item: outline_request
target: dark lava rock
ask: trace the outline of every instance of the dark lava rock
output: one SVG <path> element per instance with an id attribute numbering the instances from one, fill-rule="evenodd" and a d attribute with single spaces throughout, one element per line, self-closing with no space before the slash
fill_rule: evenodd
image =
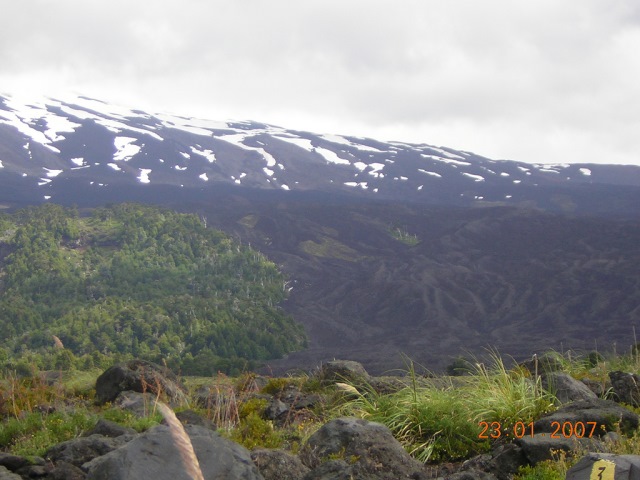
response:
<path id="1" fill-rule="evenodd" d="M 114 365 L 101 374 L 96 381 L 96 400 L 100 405 L 115 400 L 119 393 L 128 390 L 142 393 L 149 392 L 155 395 L 160 394 L 165 395 L 172 404 L 179 404 L 185 400 L 184 390 L 176 376 L 168 369 L 156 364 L 142 360 L 131 360 L 131 361 Z"/>
<path id="2" fill-rule="evenodd" d="M 613 391 L 618 402 L 627 404 L 636 407 L 640 406 L 640 376 L 632 373 L 627 373 L 620 371 L 614 371 L 609 373 L 609 377 L 611 381 Z"/>
<path id="3" fill-rule="evenodd" d="M 84 465 L 83 468 L 88 471 L 87 480 L 137 480 L 142 479 L 165 480 L 191 480 L 190 476 L 185 470 L 182 458 L 171 436 L 168 426 L 160 425 L 150 429 L 123 446 Z M 253 462 L 248 451 L 243 447 L 221 436 L 217 433 L 201 426 L 187 425 L 185 429 L 190 438 L 205 479 L 246 480 L 263 480 L 262 476 Z"/>
<path id="4" fill-rule="evenodd" d="M 55 445 L 47 450 L 45 454 L 45 458 L 50 461 L 57 462 L 65 462 L 79 467 L 93 459 L 112 451 L 134 438 L 134 435 L 128 434 L 113 438 L 100 435 L 94 435 L 72 439 Z"/>
<path id="5" fill-rule="evenodd" d="M 310 468 L 314 470 L 328 460 L 344 460 L 349 468 L 349 473 L 354 479 L 387 480 L 393 480 L 405 478 L 416 478 L 423 470 L 423 465 L 411 457 L 393 436 L 388 428 L 381 424 L 360 419 L 347 417 L 335 419 L 329 422 L 312 435 L 304 446 L 300 454 L 301 461 Z M 316 478 L 311 471 L 311 478 Z"/>
<path id="6" fill-rule="evenodd" d="M 565 373 L 561 372 L 551 372 L 546 374 L 542 375 L 541 382 L 544 389 L 553 393 L 561 404 L 565 404 L 574 401 L 587 400 L 597 398 L 597 395 L 590 390 L 588 386 Z"/>
<path id="7" fill-rule="evenodd" d="M 281 450 L 261 449 L 254 449 L 251 453 L 251 458 L 258 468 L 265 480 L 301 480 L 310 470 L 301 461 L 298 457 Z"/>
<path id="8" fill-rule="evenodd" d="M 127 434 L 134 435 L 138 432 L 132 428 L 126 427 L 114 422 L 107 420 L 103 419 L 99 419 L 94 428 L 86 432 L 87 433 L 83 436 L 100 435 L 107 437 L 118 437 Z"/>
<path id="9" fill-rule="evenodd" d="M 366 383 L 369 379 L 369 375 L 363 366 L 359 362 L 346 360 L 335 360 L 322 364 L 319 374 L 319 376 L 323 383 L 328 384 L 339 382 L 346 382 L 358 384 Z"/>
<path id="10" fill-rule="evenodd" d="M 586 438 L 591 434 L 592 426 L 587 422 L 596 422 L 597 426 L 593 431 L 594 436 L 600 436 L 609 431 L 615 431 L 617 424 L 623 432 L 634 432 L 640 424 L 640 417 L 636 414 L 612 401 L 596 398 L 588 400 L 577 401 L 563 406 L 553 412 L 538 419 L 534 424 L 534 433 L 552 433 L 556 432 L 556 436 L 563 436 L 562 427 L 567 423 L 567 430 L 576 426 L 577 422 L 582 422 L 587 427 Z"/>

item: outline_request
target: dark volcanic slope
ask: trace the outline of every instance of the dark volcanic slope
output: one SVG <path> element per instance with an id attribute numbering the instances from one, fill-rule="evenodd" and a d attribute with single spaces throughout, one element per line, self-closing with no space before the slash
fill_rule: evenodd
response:
<path id="1" fill-rule="evenodd" d="M 443 367 L 463 351 L 478 352 L 487 345 L 520 357 L 548 348 L 607 348 L 616 341 L 621 349 L 631 343 L 632 329 L 640 319 L 640 166 L 570 164 L 550 165 L 495 160 L 452 148 L 304 132 L 253 122 L 213 122 L 124 109 L 86 98 L 22 102 L 0 95 L 0 208 L 50 201 L 87 207 L 132 200 L 166 205 L 206 215 L 208 223 L 240 237 L 276 260 L 290 277 L 291 296 L 285 307 L 308 328 L 312 347 L 273 366 L 278 369 L 316 365 L 317 361 L 341 356 L 361 360 L 375 373 L 402 365 L 401 352 L 434 369 Z M 586 215 L 580 218 L 559 215 Z"/>
<path id="2" fill-rule="evenodd" d="M 189 206 L 207 216 L 209 222 L 234 233 L 278 262 L 290 277 L 291 296 L 285 308 L 307 327 L 312 347 L 272 366 L 278 369 L 315 365 L 318 361 L 347 356 L 364 362 L 374 373 L 403 365 L 401 352 L 433 369 L 444 367 L 455 356 L 469 351 L 479 353 L 488 345 L 520 358 L 548 348 L 571 349 L 611 348 L 616 341 L 620 350 L 632 343 L 632 325 L 640 326 L 640 224 L 594 218 L 572 218 L 511 208 L 460 209 L 381 204 L 346 204 L 304 200 L 294 203 L 263 195 L 259 200 L 231 196 L 218 199 L 213 206 Z M 419 242 L 411 246 L 392 234 L 399 230 Z"/>

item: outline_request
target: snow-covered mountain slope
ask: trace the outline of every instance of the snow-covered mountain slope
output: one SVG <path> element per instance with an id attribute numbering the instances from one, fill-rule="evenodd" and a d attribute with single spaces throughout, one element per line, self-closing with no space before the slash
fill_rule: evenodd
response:
<path id="1" fill-rule="evenodd" d="M 218 122 L 131 110 L 84 97 L 59 100 L 24 101 L 8 96 L 0 96 L 0 176 L 6 180 L 20 178 L 20 188 L 33 187 L 34 199 L 56 201 L 56 188 L 64 179 L 100 190 L 123 185 L 170 185 L 188 188 L 214 188 L 221 184 L 286 191 L 321 191 L 404 201 L 469 205 L 481 203 L 515 204 L 540 203 L 540 197 L 562 209 L 570 209 L 577 199 L 567 196 L 563 189 L 596 185 L 630 187 L 634 192 L 640 185 L 640 167 L 578 164 L 552 165 L 493 160 L 468 152 L 430 145 L 380 141 L 358 137 L 314 134 L 255 122 Z"/>

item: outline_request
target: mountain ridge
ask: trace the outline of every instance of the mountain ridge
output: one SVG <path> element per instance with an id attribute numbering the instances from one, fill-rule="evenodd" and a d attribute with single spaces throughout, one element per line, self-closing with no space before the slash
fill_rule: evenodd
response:
<path id="1" fill-rule="evenodd" d="M 0 176 L 19 175 L 39 194 L 39 200 L 56 201 L 55 185 L 64 179 L 87 183 L 96 189 L 110 189 L 118 185 L 171 185 L 183 188 L 209 188 L 223 184 L 256 189 L 295 191 L 319 191 L 395 201 L 466 206 L 514 205 L 568 213 L 616 213 L 602 204 L 602 197 L 611 197 L 617 200 L 616 212 L 633 215 L 637 189 L 640 185 L 640 167 L 631 165 L 571 164 L 530 164 L 508 160 L 493 160 L 470 152 L 432 145 L 380 141 L 368 138 L 303 132 L 257 122 L 218 122 L 126 109 L 83 97 L 77 97 L 68 101 L 22 102 L 0 95 Z"/>

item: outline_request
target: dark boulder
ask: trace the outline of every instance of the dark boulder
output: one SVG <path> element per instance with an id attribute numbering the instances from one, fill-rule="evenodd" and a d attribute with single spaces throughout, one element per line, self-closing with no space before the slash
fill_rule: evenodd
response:
<path id="1" fill-rule="evenodd" d="M 541 379 L 542 387 L 546 390 L 554 394 L 557 399 L 560 403 L 565 404 L 574 401 L 587 400 L 597 398 L 597 395 L 590 390 L 584 383 L 577 380 L 565 373 L 561 372 L 550 372 L 542 375 Z"/>
<path id="2" fill-rule="evenodd" d="M 139 417 L 146 417 L 154 413 L 157 409 L 156 404 L 157 396 L 150 393 L 141 393 L 133 391 L 124 391 L 119 393 L 113 402 L 113 405 L 130 412 Z"/>
<path id="3" fill-rule="evenodd" d="M 4 452 L 0 452 L 0 466 L 5 467 L 11 471 L 15 471 L 30 464 L 29 460 L 23 457 Z"/>
<path id="4" fill-rule="evenodd" d="M 251 453 L 251 457 L 254 463 L 258 468 L 265 480 L 302 480 L 309 470 L 300 460 L 298 457 L 282 450 L 263 449 L 254 449 Z"/>
<path id="5" fill-rule="evenodd" d="M 557 355 L 551 354 L 544 354 L 539 356 L 535 355 L 529 360 L 524 361 L 519 365 L 531 373 L 531 375 L 541 375 L 546 373 L 562 371 L 564 367 L 562 360 Z"/>
<path id="6" fill-rule="evenodd" d="M 4 466 L 0 465 L 0 480 L 22 480 L 21 476 L 17 474 L 12 472 Z"/>
<path id="7" fill-rule="evenodd" d="M 603 447 L 594 439 L 588 439 L 584 438 L 580 439 L 574 437 L 570 438 L 561 437 L 557 438 L 551 438 L 549 434 L 543 433 L 537 433 L 533 436 L 526 436 L 514 441 L 520 447 L 528 462 L 534 465 L 542 461 L 551 460 L 559 451 L 572 452 L 587 449 L 599 449 Z"/>
<path id="8" fill-rule="evenodd" d="M 68 463 L 64 462 L 59 462 L 52 467 L 47 476 L 47 480 L 84 480 L 86 477 L 86 473 L 78 467 Z"/>
<path id="9" fill-rule="evenodd" d="M 103 419 L 99 419 L 94 428 L 88 431 L 82 436 L 100 435 L 106 437 L 111 437 L 113 438 L 128 434 L 131 435 L 135 435 L 137 432 L 133 429 L 108 420 Z"/>
<path id="10" fill-rule="evenodd" d="M 302 449 L 300 456 L 303 463 L 313 470 L 320 466 L 328 460 L 343 460 L 349 466 L 349 473 L 354 479 L 387 480 L 407 478 L 414 478 L 422 473 L 423 465 L 410 456 L 393 436 L 388 428 L 381 424 L 360 419 L 346 417 L 336 419 L 329 422 L 312 435 Z M 311 478 L 315 478 L 314 473 L 310 472 Z"/>
<path id="11" fill-rule="evenodd" d="M 367 383 L 369 380 L 369 375 L 363 366 L 359 362 L 346 360 L 334 360 L 322 364 L 319 373 L 320 380 L 325 384 L 330 384 L 338 382 L 345 382 L 357 384 Z"/>
<path id="12" fill-rule="evenodd" d="M 533 427 L 536 434 L 540 433 L 555 434 L 561 436 L 575 429 L 578 422 L 582 422 L 586 429 L 584 437 L 595 436 L 600 436 L 609 431 L 615 431 L 618 426 L 624 432 L 634 432 L 640 424 L 638 415 L 612 401 L 596 398 L 594 399 L 578 401 L 567 404 L 555 411 L 542 417 L 535 422 Z M 566 423 L 567 427 L 563 433 L 562 428 Z M 593 423 L 588 422 L 595 422 L 595 429 Z"/>
<path id="13" fill-rule="evenodd" d="M 605 479 L 628 480 L 640 480 L 640 456 L 636 455 L 619 455 L 600 453 L 590 453 L 581 459 L 567 471 L 566 480 L 589 480 L 594 478 Z"/>
<path id="14" fill-rule="evenodd" d="M 168 369 L 156 364 L 142 360 L 131 360 L 111 367 L 101 374 L 96 381 L 96 400 L 99 404 L 114 401 L 120 392 L 129 390 L 142 393 L 148 392 L 154 395 L 160 395 L 166 397 L 171 404 L 180 404 L 186 400 L 184 389 L 175 375 Z"/>
<path id="15" fill-rule="evenodd" d="M 613 393 L 615 394 L 615 400 L 621 403 L 624 403 L 636 407 L 640 406 L 640 376 L 632 373 L 627 373 L 620 371 L 614 371 L 609 373 L 609 377 L 611 381 Z"/>
<path id="16" fill-rule="evenodd" d="M 83 469 L 88 471 L 87 480 L 137 480 L 142 479 L 165 480 L 192 480 L 184 467 L 183 461 L 170 433 L 168 426 L 158 425 L 141 434 L 130 442 L 115 450 L 84 465 Z M 252 461 L 249 452 L 243 447 L 221 436 L 216 432 L 200 426 L 187 425 L 185 429 L 191 441 L 205 479 L 246 480 L 263 480 L 262 476 Z"/>
<path id="17" fill-rule="evenodd" d="M 60 462 L 65 462 L 78 467 L 91 460 L 114 450 L 134 438 L 134 435 L 127 434 L 116 437 L 107 437 L 100 435 L 94 435 L 72 439 L 53 446 L 46 451 L 45 458 L 50 461 L 55 463 Z"/>

